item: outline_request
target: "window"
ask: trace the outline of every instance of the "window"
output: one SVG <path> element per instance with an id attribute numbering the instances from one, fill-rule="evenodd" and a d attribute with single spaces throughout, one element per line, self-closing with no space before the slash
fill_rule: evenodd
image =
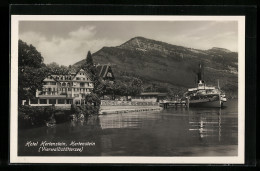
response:
<path id="1" fill-rule="evenodd" d="M 47 104 L 47 99 L 40 99 L 40 104 Z"/>
<path id="2" fill-rule="evenodd" d="M 33 104 L 38 104 L 38 99 L 30 99 L 30 103 Z"/>
<path id="3" fill-rule="evenodd" d="M 58 104 L 65 104 L 65 99 L 58 99 Z"/>
<path id="4" fill-rule="evenodd" d="M 71 91 L 71 88 L 68 88 L 68 91 Z"/>
<path id="5" fill-rule="evenodd" d="M 80 87 L 84 87 L 85 85 L 85 83 L 80 83 Z"/>
<path id="6" fill-rule="evenodd" d="M 76 77 L 76 80 L 80 80 L 80 78 L 78 77 Z"/>
<path id="7" fill-rule="evenodd" d="M 66 102 L 68 104 L 72 104 L 72 100 L 71 99 L 67 99 Z"/>
<path id="8" fill-rule="evenodd" d="M 62 83 L 62 86 L 66 86 L 66 83 Z"/>
<path id="9" fill-rule="evenodd" d="M 109 71 L 107 74 L 107 77 L 112 77 L 112 75 Z"/>
<path id="10" fill-rule="evenodd" d="M 49 104 L 56 104 L 56 99 L 49 99 Z"/>
<path id="11" fill-rule="evenodd" d="M 85 78 L 82 79 L 85 80 Z"/>
<path id="12" fill-rule="evenodd" d="M 74 94 L 74 97 L 79 97 L 79 94 Z"/>

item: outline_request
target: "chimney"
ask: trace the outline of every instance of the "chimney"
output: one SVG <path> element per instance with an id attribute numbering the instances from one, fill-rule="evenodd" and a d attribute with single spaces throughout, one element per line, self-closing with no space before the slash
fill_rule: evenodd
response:
<path id="1" fill-rule="evenodd" d="M 197 73 L 198 79 L 198 84 L 201 80 L 204 84 L 203 78 L 203 74 L 204 72 L 203 71 L 203 67 L 201 63 L 199 65 L 199 72 Z"/>

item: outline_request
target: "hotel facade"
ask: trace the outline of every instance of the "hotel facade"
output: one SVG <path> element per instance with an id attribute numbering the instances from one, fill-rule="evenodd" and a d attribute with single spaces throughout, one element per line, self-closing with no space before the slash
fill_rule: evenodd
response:
<path id="1" fill-rule="evenodd" d="M 42 91 L 36 91 L 36 98 L 32 100 L 31 98 L 29 101 L 29 105 L 33 106 L 56 105 L 63 105 L 80 104 L 85 104 L 85 97 L 86 95 L 91 93 L 94 87 L 94 85 L 91 79 L 90 78 L 89 74 L 82 69 L 81 69 L 76 73 L 74 73 L 66 75 L 51 75 L 47 76 L 43 81 L 43 84 Z"/>
<path id="2" fill-rule="evenodd" d="M 70 107 L 72 103 L 77 105 L 86 104 L 85 99 L 86 95 L 91 93 L 94 88 L 94 84 L 91 79 L 90 74 L 82 69 L 75 73 L 71 73 L 67 75 L 50 75 L 46 77 L 43 81 L 42 91 L 36 91 L 36 98 L 32 99 L 29 99 L 29 106 L 48 106 L 52 105 L 59 106 L 66 106 Z M 114 75 L 112 71 L 111 66 L 106 64 L 106 65 L 96 65 L 98 76 L 105 80 L 114 81 Z"/>

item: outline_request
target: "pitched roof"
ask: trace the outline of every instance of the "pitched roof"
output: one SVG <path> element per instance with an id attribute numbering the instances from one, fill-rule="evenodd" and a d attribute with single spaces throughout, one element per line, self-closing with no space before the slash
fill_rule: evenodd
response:
<path id="1" fill-rule="evenodd" d="M 72 80 L 74 78 L 74 74 L 70 74 L 68 75 L 51 75 L 52 78 L 56 81 L 60 82 L 61 81 L 66 81 L 64 80 L 68 81 L 66 80 Z M 63 78 L 65 79 L 60 79 Z"/>
<path id="2" fill-rule="evenodd" d="M 71 72 L 71 74 L 61 75 L 56 75 L 52 74 L 48 76 L 50 76 L 56 81 L 58 82 L 63 81 L 73 80 L 78 73 L 78 72 L 82 71 L 81 72 L 83 71 L 90 79 L 89 75 L 90 74 L 86 71 L 80 68 L 77 72 L 72 74 Z M 48 81 L 48 79 L 45 79 L 49 77 L 46 77 L 44 80 L 44 81 Z"/>
<path id="3" fill-rule="evenodd" d="M 103 77 L 103 78 L 106 77 L 107 73 L 110 68 L 111 71 L 111 66 L 109 64 L 105 64 L 103 65 L 98 65 L 96 66 L 97 70 L 98 76 Z"/>

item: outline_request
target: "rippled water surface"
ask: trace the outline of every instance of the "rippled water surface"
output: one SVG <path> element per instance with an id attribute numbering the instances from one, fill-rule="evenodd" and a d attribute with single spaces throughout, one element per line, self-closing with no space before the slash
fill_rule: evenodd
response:
<path id="1" fill-rule="evenodd" d="M 113 114 L 88 117 L 83 121 L 72 121 L 55 125 L 57 126 L 52 128 L 44 127 L 30 129 L 19 130 L 18 147 L 18 155 L 27 156 L 44 155 L 57 156 L 64 155 L 71 156 L 75 155 L 90 156 L 236 156 L 238 146 L 238 119 L 237 100 L 232 100 L 226 103 L 226 107 L 222 109 L 212 108 L 173 108 L 165 110 L 152 112 Z M 94 142 L 95 146 L 85 146 L 83 152 L 38 152 L 39 147 L 25 147 L 26 141 L 39 142 L 45 141 L 52 142 L 64 142 L 68 144 L 72 141 L 79 142 Z"/>

